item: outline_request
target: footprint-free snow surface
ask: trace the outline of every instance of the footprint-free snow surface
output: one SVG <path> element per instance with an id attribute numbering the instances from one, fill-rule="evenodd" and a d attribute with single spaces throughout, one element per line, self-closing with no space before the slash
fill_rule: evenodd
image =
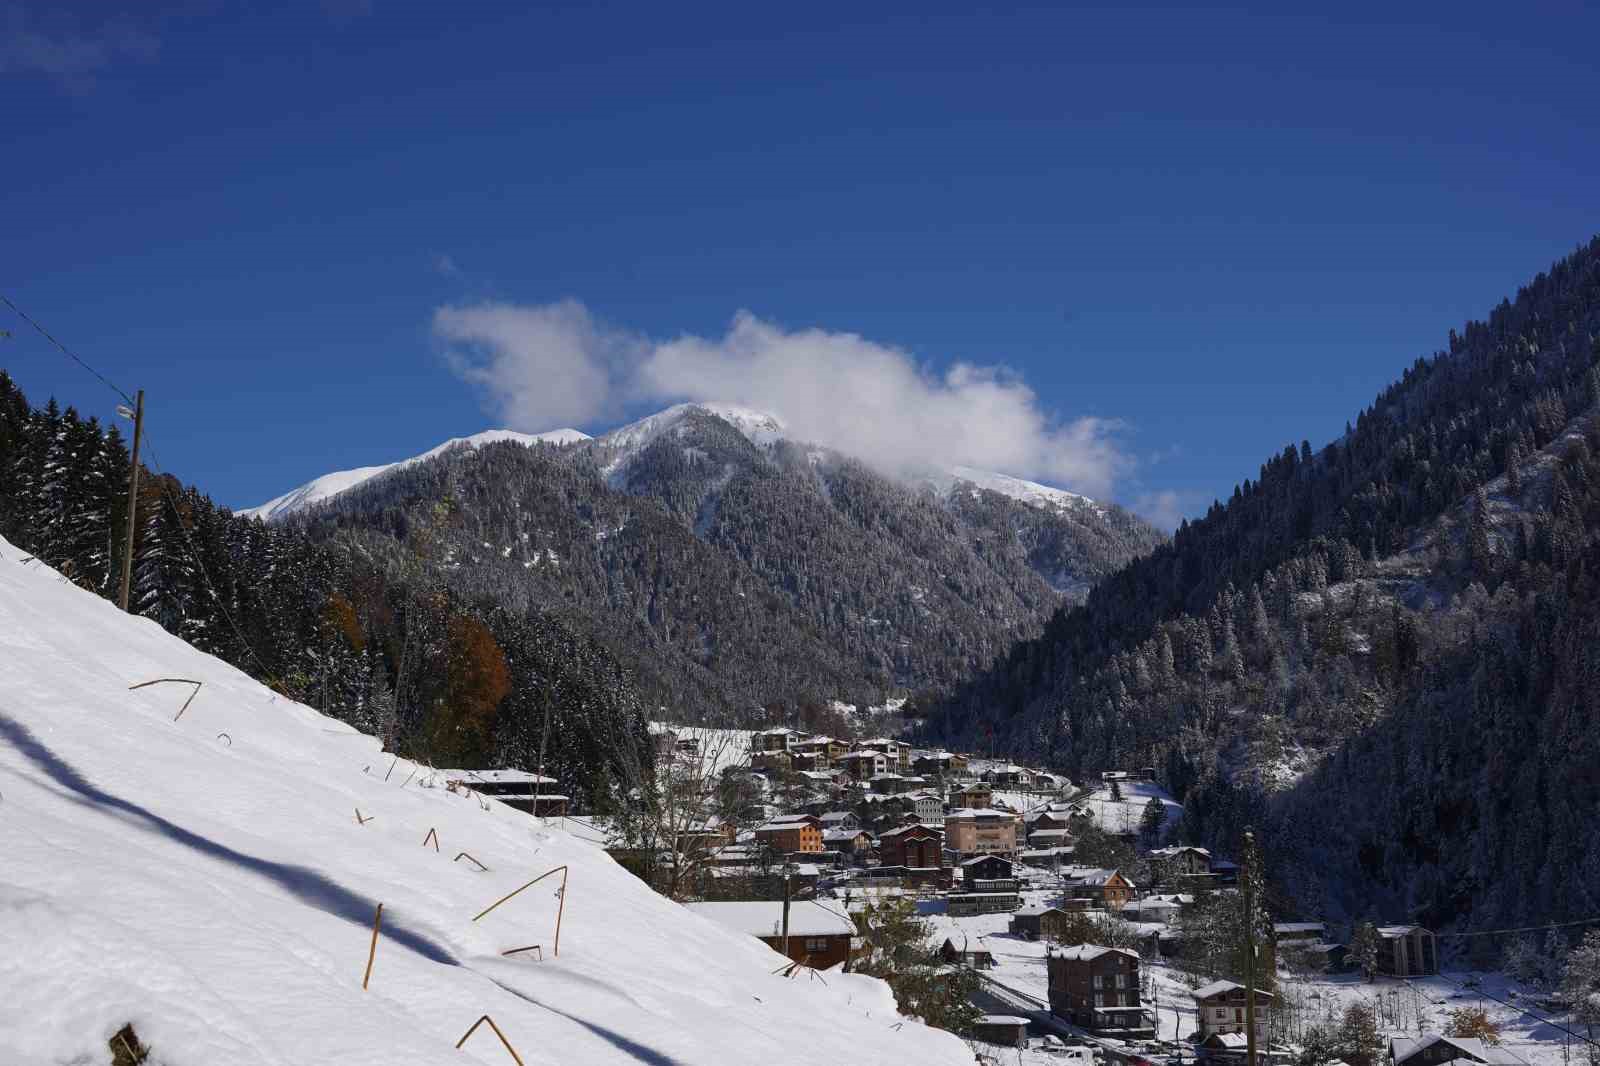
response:
<path id="1" fill-rule="evenodd" d="M 859 975 L 777 976 L 783 960 L 758 941 L 725 929 L 651 892 L 591 843 L 494 802 L 447 791 L 436 778 L 381 753 L 375 740 L 286 699 L 143 620 L 129 617 L 0 540 L 0 1064 L 106 1063 L 111 1035 L 130 1021 L 158 1063 L 176 1066 L 511 1062 L 487 1024 L 458 1052 L 454 1043 L 486 1013 L 529 1065 L 972 1064 L 960 1040 L 897 1015 L 885 984 Z M 473 916 L 542 871 L 568 866 L 558 957 L 554 944 L 560 874 L 546 879 L 474 923 Z M 204 682 L 182 717 L 174 720 L 193 685 L 129 686 L 160 677 Z M 368 991 L 361 988 L 378 903 L 384 907 Z M 501 953 L 537 943 L 541 952 Z"/>

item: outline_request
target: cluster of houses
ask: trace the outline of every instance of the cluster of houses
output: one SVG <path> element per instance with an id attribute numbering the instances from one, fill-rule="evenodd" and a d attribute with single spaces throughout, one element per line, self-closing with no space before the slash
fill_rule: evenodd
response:
<path id="1" fill-rule="evenodd" d="M 862 945 L 851 913 L 863 900 L 887 893 L 942 897 L 950 917 L 1007 913 L 1011 935 L 1052 942 L 1046 953 L 1049 1012 L 1096 1037 L 1137 1041 L 1154 1035 L 1154 1012 L 1141 1001 L 1140 952 L 1119 946 L 1069 942 L 1084 913 L 1118 916 L 1148 941 L 1146 954 L 1167 955 L 1182 951 L 1178 917 L 1206 891 L 1232 889 L 1239 867 L 1197 846 L 1168 846 L 1147 852 L 1149 884 L 1137 885 L 1128 872 L 1074 863 L 1075 822 L 1093 816 L 1079 789 L 1059 774 L 942 750 L 921 750 L 887 736 L 852 742 L 777 727 L 752 734 L 749 760 L 723 773 L 750 779 L 761 799 L 737 823 L 708 816 L 679 831 L 676 852 L 695 857 L 705 901 L 688 905 L 703 918 L 762 940 L 794 961 L 820 969 L 848 961 Z M 1248 1011 L 1244 986 L 1221 979 L 1193 990 L 1196 1049 L 1220 1064 L 1242 1064 L 1248 1047 L 1247 1016 L 1253 1014 L 1258 1047 L 1266 1048 L 1276 998 L 1259 989 Z M 442 771 L 448 788 L 473 790 L 538 816 L 565 816 L 569 802 L 552 779 L 519 770 Z M 1379 926 L 1377 972 L 1403 979 L 1439 972 L 1434 934 L 1417 925 Z M 1391 1066 L 1433 1066 L 1456 1060 L 1516 1066 L 1516 1057 L 1476 1041 L 1429 1035 L 1390 1047 Z M 1273 954 L 1297 952 L 1330 972 L 1346 968 L 1348 950 L 1319 922 L 1297 921 L 1273 926 Z M 945 941 L 940 953 L 949 965 L 989 968 L 995 961 L 986 946 Z M 661 756 L 700 759 L 700 737 L 661 729 L 655 737 Z M 1023 1037 L 1028 1020 L 992 1014 L 978 1038 L 1008 1044 Z M 1030 874 L 1047 874 L 1060 891 L 1046 906 L 1023 907 L 1023 888 Z M 1153 769 L 1104 772 L 1101 785 L 1153 780 Z M 792 785 L 781 808 L 765 801 L 774 778 Z"/>

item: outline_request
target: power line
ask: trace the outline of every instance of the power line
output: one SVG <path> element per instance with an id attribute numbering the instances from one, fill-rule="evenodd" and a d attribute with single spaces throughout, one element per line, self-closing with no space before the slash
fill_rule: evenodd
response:
<path id="1" fill-rule="evenodd" d="M 161 465 L 147 433 L 146 437 L 149 453 L 164 495 L 172 507 L 187 550 L 211 598 L 228 622 L 242 646 L 261 670 L 263 683 L 270 683 L 274 678 L 272 672 L 262 660 L 233 617 L 222 597 L 218 593 L 194 545 L 186 523 L 166 477 L 161 475 Z"/>
<path id="2" fill-rule="evenodd" d="M 15 313 L 65 355 L 99 380 L 131 405 L 135 402 L 131 396 L 70 350 L 45 329 L 42 325 L 21 309 L 7 296 L 0 294 L 0 299 Z"/>
<path id="3" fill-rule="evenodd" d="M 1441 933 L 1434 934 L 1439 937 L 1463 937 L 1497 935 L 1526 932 L 1532 932 L 1560 928 L 1588 925 L 1600 925 L 1600 917 L 1531 926 L 1491 930 Z"/>
<path id="4" fill-rule="evenodd" d="M 1540 1016 L 1522 1005 L 1505 1000 L 1456 980 L 1440 972 L 1436 976 L 1479 997 L 1488 999 L 1509 1007 L 1541 1023 L 1552 1027 L 1595 1047 L 1600 1048 L 1600 1042 L 1576 1032 L 1548 1018 Z M 1414 987 L 1409 979 L 1402 979 L 1408 987 Z"/>

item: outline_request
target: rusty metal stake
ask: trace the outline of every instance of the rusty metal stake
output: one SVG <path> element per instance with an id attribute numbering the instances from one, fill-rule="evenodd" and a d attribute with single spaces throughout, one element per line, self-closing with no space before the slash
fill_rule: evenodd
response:
<path id="1" fill-rule="evenodd" d="M 429 832 L 422 843 L 422 846 L 426 846 L 431 838 L 437 853 L 440 849 L 436 829 L 431 827 Z"/>
<path id="2" fill-rule="evenodd" d="M 194 690 L 185 701 L 174 719 L 175 722 L 180 719 L 199 692 L 204 682 L 192 679 L 174 678 L 159 678 L 153 680 L 128 686 L 130 691 L 162 683 L 181 683 L 195 685 Z"/>
<path id="3" fill-rule="evenodd" d="M 565 864 L 538 876 L 491 905 L 472 919 L 475 922 L 523 891 L 547 877 L 558 872 L 562 874 L 562 884 L 557 894 L 558 902 L 558 910 L 553 955 L 559 957 L 559 941 L 561 921 L 564 910 L 564 901 L 567 884 L 568 868 Z"/>
<path id="4" fill-rule="evenodd" d="M 359 824 L 363 825 L 367 822 L 375 819 L 375 816 L 364 818 L 358 808 L 355 808 L 355 815 Z"/>
<path id="5" fill-rule="evenodd" d="M 363 980 L 363 991 L 367 989 L 375 956 L 375 951 L 379 933 L 383 908 L 381 901 L 377 907 L 366 969 Z"/>
<path id="6" fill-rule="evenodd" d="M 455 1048 L 460 1049 L 466 1041 L 484 1022 L 488 1022 L 491 1028 L 510 1054 L 518 1066 L 526 1066 L 505 1036 L 491 1018 L 486 1014 L 479 1018 L 458 1042 Z"/>
<path id="7" fill-rule="evenodd" d="M 453 862 L 459 861 L 464 857 L 476 865 L 481 872 L 486 872 L 488 868 L 473 856 L 469 853 L 463 852 L 456 856 Z"/>

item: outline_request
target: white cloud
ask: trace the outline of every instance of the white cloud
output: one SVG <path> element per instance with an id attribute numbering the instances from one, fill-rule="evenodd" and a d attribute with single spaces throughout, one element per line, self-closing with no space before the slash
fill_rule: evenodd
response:
<path id="1" fill-rule="evenodd" d="M 500 303 L 437 309 L 433 319 L 433 334 L 447 344 L 447 358 L 453 370 L 465 380 L 483 388 L 488 405 L 508 427 L 543 430 L 593 422 L 617 411 L 615 379 L 636 347 L 632 339 L 595 321 L 582 305 L 572 300 L 543 306 L 523 307 Z"/>
<path id="2" fill-rule="evenodd" d="M 898 473 L 926 465 L 965 465 L 1045 480 L 1093 495 L 1105 495 L 1132 463 L 1117 444 L 1117 421 L 1088 417 L 1061 421 L 1048 412 L 1019 374 L 1002 367 L 958 363 L 939 373 L 905 351 L 852 334 L 816 329 L 790 331 L 743 311 L 736 315 L 724 335 L 653 341 L 599 325 L 580 304 L 570 302 L 525 308 L 504 304 L 441 308 L 434 316 L 435 334 L 450 345 L 452 363 L 463 377 L 485 389 L 492 409 L 518 429 L 540 430 L 566 423 L 590 423 L 614 417 L 620 408 L 679 401 L 726 401 L 779 415 L 795 438 L 825 444 Z"/>

